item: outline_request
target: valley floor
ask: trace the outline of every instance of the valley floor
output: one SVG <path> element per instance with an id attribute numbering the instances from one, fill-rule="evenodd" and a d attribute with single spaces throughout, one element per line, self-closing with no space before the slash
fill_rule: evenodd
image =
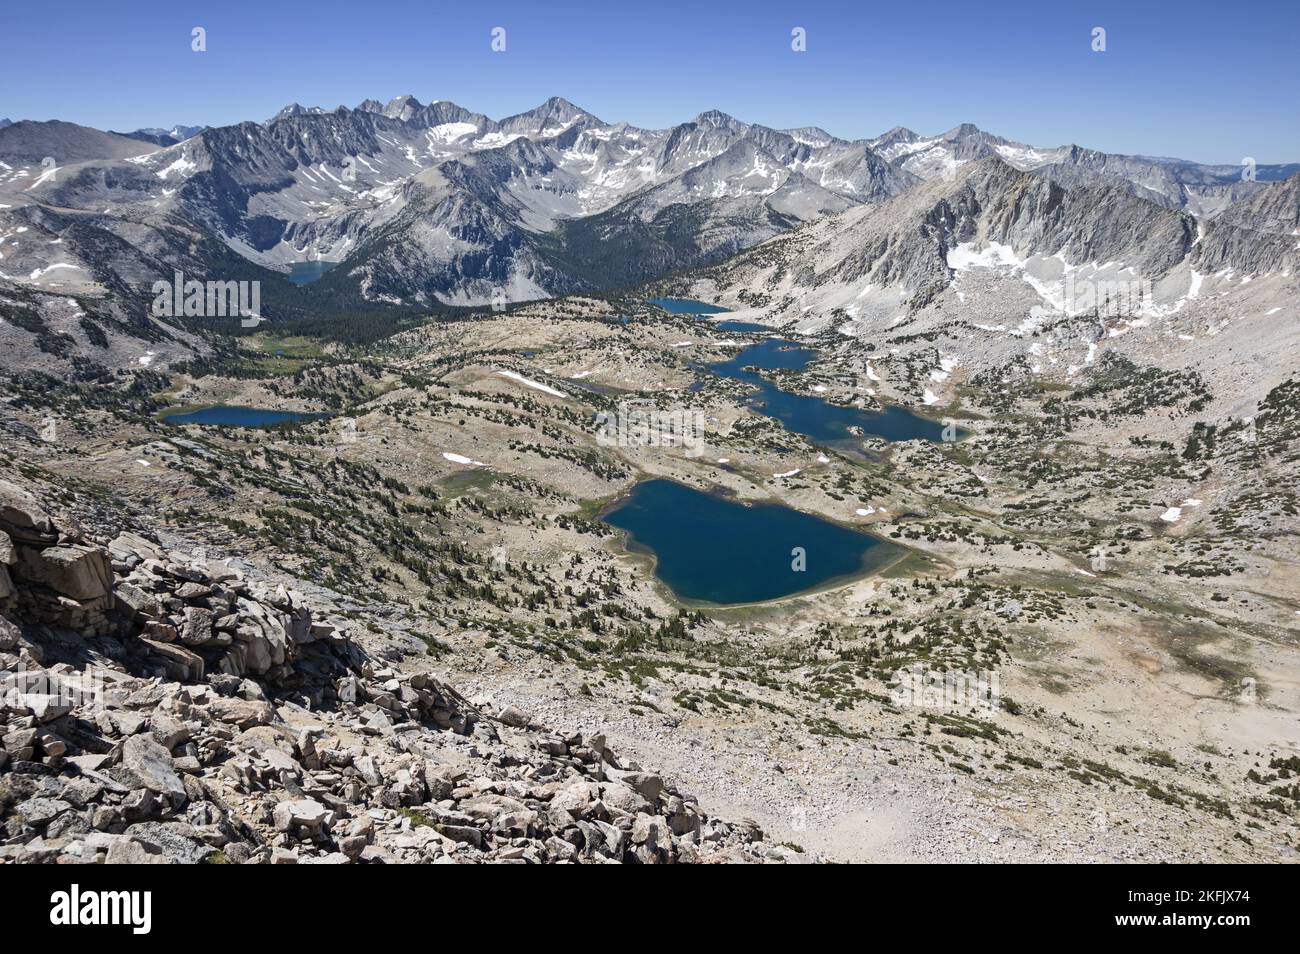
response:
<path id="1" fill-rule="evenodd" d="M 362 352 L 337 349 L 296 360 L 289 376 L 266 373 L 266 341 L 246 355 L 260 373 L 242 377 L 238 361 L 202 376 L 177 375 L 150 415 L 112 389 L 21 382 L 0 412 L 13 439 L 3 456 L 6 474 L 57 499 L 93 530 L 160 529 L 217 559 L 239 559 L 344 606 L 368 652 L 397 668 L 428 668 L 486 711 L 512 705 L 556 729 L 603 733 L 615 749 L 681 784 L 714 815 L 751 819 L 790 849 L 841 861 L 1294 862 L 1300 842 L 1300 573 L 1297 566 L 1297 384 L 1273 386 L 1254 397 L 1257 434 L 1247 443 L 1228 427 L 1226 384 L 1201 385 L 1134 356 L 1101 361 L 1078 381 L 1049 381 L 970 357 L 938 386 L 925 374 L 941 364 L 923 335 L 883 335 L 879 351 L 830 331 L 807 334 L 820 360 L 780 379 L 782 388 L 868 409 L 884 398 L 957 420 L 971 435 L 956 444 L 863 440 L 853 453 L 816 446 L 745 406 L 745 387 L 698 371 L 758 337 L 622 304 L 569 299 L 402 334 Z M 682 605 L 596 515 L 639 479 L 662 476 L 750 501 L 777 501 L 906 546 L 909 556 L 883 573 L 770 603 L 731 607 Z M 677 447 L 609 445 L 592 421 L 631 399 L 700 412 L 706 421 L 703 454 Z M 176 427 L 159 419 L 167 408 L 220 404 L 333 413 L 332 419 L 267 430 Z M 912 670 L 997 675 L 997 693 L 938 702 L 901 695 L 897 673 Z M 1188 443 L 1196 420 L 1220 422 L 1216 445 Z M 47 418 L 59 422 L 56 440 L 39 436 Z"/>

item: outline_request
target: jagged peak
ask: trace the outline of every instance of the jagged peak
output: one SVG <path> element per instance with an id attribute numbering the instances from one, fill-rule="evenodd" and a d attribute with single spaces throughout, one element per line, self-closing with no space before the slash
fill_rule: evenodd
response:
<path id="1" fill-rule="evenodd" d="M 695 125 L 723 128 L 737 127 L 742 128 L 748 128 L 749 124 L 742 122 L 729 114 L 717 109 L 709 109 L 697 115 L 692 121 Z"/>
<path id="2" fill-rule="evenodd" d="M 588 114 L 587 111 L 561 96 L 552 96 L 539 106 L 537 110 L 564 110 L 564 111 Z"/>
<path id="3" fill-rule="evenodd" d="M 997 153 L 991 151 L 989 154 L 965 163 L 957 169 L 953 180 L 967 179 L 978 174 L 996 175 L 1008 180 L 1042 181 L 1031 172 L 1019 169 Z"/>
<path id="4" fill-rule="evenodd" d="M 393 98 L 384 107 L 382 112 L 386 117 L 402 120 L 407 120 L 424 108 L 423 104 L 412 94 L 404 94 Z"/>
<path id="5" fill-rule="evenodd" d="M 950 141 L 991 135 L 972 123 L 964 122 L 942 134 L 941 138 Z"/>
<path id="6" fill-rule="evenodd" d="M 549 122 L 556 122 L 560 124 L 568 124 L 580 119 L 589 119 L 601 122 L 598 118 L 583 108 L 560 96 L 552 96 L 534 108 L 502 119 L 500 124 L 505 125 L 514 122 L 540 120 L 539 131 Z"/>
<path id="7" fill-rule="evenodd" d="M 779 131 L 804 144 L 819 147 L 836 141 L 836 137 L 818 126 L 806 126 Z"/>
<path id="8" fill-rule="evenodd" d="M 872 141 L 879 142 L 890 140 L 900 140 L 910 142 L 920 138 L 920 135 L 910 128 L 902 126 L 895 126 L 879 136 L 875 137 Z"/>
<path id="9" fill-rule="evenodd" d="M 266 122 L 270 123 L 285 119 L 307 115 L 322 115 L 327 112 L 321 107 L 317 106 L 305 107 L 298 103 L 294 102 L 282 108 L 272 117 Z"/>

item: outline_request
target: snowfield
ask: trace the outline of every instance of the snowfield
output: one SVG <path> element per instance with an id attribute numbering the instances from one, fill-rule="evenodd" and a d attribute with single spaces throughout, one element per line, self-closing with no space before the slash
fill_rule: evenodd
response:
<path id="1" fill-rule="evenodd" d="M 549 386 L 525 377 L 517 372 L 506 370 L 501 370 L 496 373 L 500 376 L 505 377 L 515 381 L 525 386 L 542 392 L 550 395 L 563 398 L 568 396 L 565 393 Z"/>

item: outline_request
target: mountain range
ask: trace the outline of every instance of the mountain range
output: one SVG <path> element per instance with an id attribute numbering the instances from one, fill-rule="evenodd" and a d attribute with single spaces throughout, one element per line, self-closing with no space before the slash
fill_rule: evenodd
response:
<path id="1" fill-rule="evenodd" d="M 705 267 L 799 229 L 883 228 L 877 207 L 976 216 L 953 201 L 996 208 L 999 188 L 1032 197 L 1048 222 L 1019 227 L 1051 234 L 1098 201 L 1162 223 L 1156 261 L 1190 247 L 1211 222 L 1224 222 L 1198 252 L 1247 268 L 1255 261 L 1286 258 L 1286 250 L 1247 250 L 1232 241 L 1226 226 L 1245 227 L 1258 201 L 1279 228 L 1292 218 L 1290 200 L 1272 185 L 1300 172 L 1300 165 L 1258 165 L 1248 177 L 1237 167 L 1103 153 L 1074 145 L 1040 148 L 1008 140 L 967 124 L 928 138 L 900 126 L 869 140 L 844 140 L 815 127 L 776 130 L 711 110 L 666 130 L 606 122 L 564 99 L 553 97 L 534 109 L 498 121 L 445 100 L 423 104 L 410 95 L 330 110 L 291 104 L 263 123 L 111 133 L 63 122 L 16 122 L 0 129 L 0 279 L 35 292 L 109 293 L 139 300 L 141 288 L 180 269 L 197 277 L 275 279 L 297 261 L 338 262 L 313 292 L 380 307 L 480 306 L 495 300 L 519 301 L 624 286 L 683 269 Z M 924 234 L 942 240 L 903 265 L 901 245 L 842 267 L 906 275 L 909 298 L 922 300 L 944 282 L 944 249 L 973 218 Z M 1129 227 L 1112 215 L 1110 232 Z"/>
<path id="2" fill-rule="evenodd" d="M 1151 282 L 1151 306 L 1174 304 L 1201 289 L 1205 276 L 1217 273 L 1240 284 L 1257 277 L 1289 276 L 1300 270 L 1300 175 L 1257 189 L 1216 217 L 1207 219 L 1151 201 L 1129 189 L 1094 183 L 1065 185 L 1049 176 L 1017 169 L 993 156 L 963 163 L 953 174 L 935 178 L 891 200 L 825 218 L 712 267 L 686 275 L 687 290 L 707 299 L 762 310 L 771 321 L 811 312 L 857 320 L 872 310 L 910 313 L 933 302 L 971 265 L 995 266 L 1022 276 L 1040 294 L 1069 274 L 1092 281 Z"/>

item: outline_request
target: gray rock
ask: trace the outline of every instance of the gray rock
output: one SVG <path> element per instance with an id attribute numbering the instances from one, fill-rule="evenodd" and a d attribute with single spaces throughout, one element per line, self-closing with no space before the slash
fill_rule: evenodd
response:
<path id="1" fill-rule="evenodd" d="M 18 813 L 28 825 L 38 828 L 43 828 L 64 812 L 71 810 L 72 806 L 67 802 L 60 799 L 44 797 L 28 798 L 17 806 Z"/>
<path id="2" fill-rule="evenodd" d="M 0 479 L 0 524 L 4 524 L 8 535 L 17 540 L 26 542 L 46 540 L 55 535 L 54 520 L 40 505 L 34 495 L 10 481 Z"/>
<path id="3" fill-rule="evenodd" d="M 173 863 L 159 851 L 151 851 L 144 843 L 122 836 L 113 841 L 109 846 L 105 858 L 105 863 L 110 865 L 161 864 Z"/>
<path id="4" fill-rule="evenodd" d="M 653 811 L 653 805 L 630 787 L 622 783 L 603 785 L 601 791 L 601 800 L 609 807 L 630 815 Z"/>
<path id="5" fill-rule="evenodd" d="M 37 733 L 35 729 L 22 729 L 7 733 L 3 737 L 3 747 L 10 757 L 17 761 L 24 761 L 29 760 L 33 757 L 37 740 Z"/>
<path id="6" fill-rule="evenodd" d="M 61 717 L 72 711 L 74 706 L 71 700 L 63 696 L 56 694 L 29 693 L 22 696 L 27 710 L 38 723 L 45 724 Z"/>
<path id="7" fill-rule="evenodd" d="M 198 582 L 185 582 L 174 591 L 176 597 L 187 602 L 200 599 L 211 595 L 213 591 L 211 587 Z"/>
<path id="8" fill-rule="evenodd" d="M 658 776 L 638 771 L 624 772 L 614 769 L 607 769 L 606 774 L 630 787 L 653 805 L 664 790 L 663 780 Z"/>
<path id="9" fill-rule="evenodd" d="M 470 826 L 450 825 L 441 825 L 439 831 L 446 837 L 458 842 L 477 848 L 482 847 L 483 836 L 479 829 Z"/>
<path id="10" fill-rule="evenodd" d="M 279 802 L 273 811 L 274 826 L 281 831 L 289 831 L 296 825 L 300 825 L 314 832 L 328 830 L 333 821 L 334 813 L 318 802 L 312 799 L 298 799 Z"/>
<path id="11" fill-rule="evenodd" d="M 504 707 L 497 716 L 499 721 L 509 726 L 523 728 L 529 724 L 529 718 L 524 712 L 513 705 Z"/>
<path id="12" fill-rule="evenodd" d="M 142 731 L 149 722 L 148 716 L 143 713 L 131 710 L 118 710 L 110 713 L 109 718 L 114 728 L 119 735 L 126 737 L 134 735 Z"/>
<path id="13" fill-rule="evenodd" d="M 175 770 L 170 752 L 152 737 L 147 735 L 134 735 L 127 739 L 122 749 L 122 764 L 149 791 L 169 796 L 177 805 L 183 803 L 186 797 L 185 786 Z"/>
<path id="14" fill-rule="evenodd" d="M 169 677 L 178 681 L 201 681 L 204 675 L 205 665 L 203 658 L 181 646 L 142 637 L 141 642 L 150 648 L 152 656 L 160 660 L 165 667 Z"/>
<path id="15" fill-rule="evenodd" d="M 114 588 L 114 594 L 119 604 L 129 610 L 136 617 L 151 619 L 157 619 L 163 615 L 162 605 L 154 594 L 145 591 L 136 585 L 123 581 L 117 583 Z"/>
<path id="16" fill-rule="evenodd" d="M 192 826 L 178 822 L 144 822 L 129 826 L 124 833 L 127 838 L 140 844 L 150 853 L 160 855 L 170 863 L 193 864 L 202 862 L 215 850 L 200 840 Z"/>
<path id="17" fill-rule="evenodd" d="M 157 710 L 149 717 L 150 733 L 163 747 L 170 751 L 190 738 L 190 730 L 188 726 L 171 714 L 161 710 Z"/>
<path id="18" fill-rule="evenodd" d="M 657 848 L 668 840 L 668 829 L 662 820 L 658 817 L 646 814 L 639 814 L 634 820 L 631 836 L 634 844 L 644 845 L 653 850 Z"/>
<path id="19" fill-rule="evenodd" d="M 188 646 L 204 645 L 213 639 L 213 625 L 215 617 L 211 610 L 198 607 L 186 607 L 183 624 L 180 629 L 181 642 Z"/>
<path id="20" fill-rule="evenodd" d="M 81 544 L 49 546 L 43 550 L 24 548 L 19 566 L 21 576 L 40 583 L 61 594 L 79 602 L 86 602 L 108 597 L 111 591 L 112 572 L 106 552 L 100 548 Z"/>

